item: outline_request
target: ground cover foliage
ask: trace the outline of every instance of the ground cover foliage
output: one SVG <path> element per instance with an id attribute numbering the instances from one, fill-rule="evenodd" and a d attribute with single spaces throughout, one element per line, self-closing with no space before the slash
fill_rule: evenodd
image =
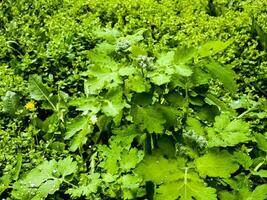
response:
<path id="1" fill-rule="evenodd" d="M 4 199 L 33 200 L 48 199 L 108 199 L 205 200 L 267 200 L 267 131 L 266 127 L 267 109 L 266 93 L 267 77 L 267 0 L 246 0 L 242 1 L 228 0 L 141 0 L 137 1 L 129 0 L 54 0 L 7 0 L 0 2 L 0 147 L 0 196 Z"/>

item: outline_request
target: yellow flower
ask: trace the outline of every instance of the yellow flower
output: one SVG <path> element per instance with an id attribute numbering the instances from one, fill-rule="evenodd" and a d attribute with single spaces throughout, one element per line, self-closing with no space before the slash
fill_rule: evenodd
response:
<path id="1" fill-rule="evenodd" d="M 35 105 L 33 101 L 28 102 L 25 106 L 25 107 L 27 110 L 31 110 L 35 108 Z"/>

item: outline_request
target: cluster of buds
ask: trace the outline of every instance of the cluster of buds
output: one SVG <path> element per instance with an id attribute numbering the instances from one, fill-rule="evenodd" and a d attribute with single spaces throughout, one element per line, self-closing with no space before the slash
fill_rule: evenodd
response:
<path id="1" fill-rule="evenodd" d="M 206 138 L 205 138 L 202 136 L 198 135 L 193 131 L 188 131 L 184 133 L 183 136 L 189 140 L 194 142 L 197 143 L 200 148 L 204 148 L 207 144 L 207 142 Z"/>
<path id="2" fill-rule="evenodd" d="M 149 57 L 144 55 L 140 55 L 137 57 L 137 61 L 140 67 L 145 68 L 152 68 L 153 64 L 154 57 Z"/>
<path id="3" fill-rule="evenodd" d="M 187 147 L 184 146 L 180 144 L 179 144 L 177 145 L 176 146 L 176 155 L 183 156 L 188 156 L 188 152 Z"/>
<path id="4" fill-rule="evenodd" d="M 121 40 L 116 43 L 115 51 L 119 53 L 121 52 L 125 52 L 130 48 L 131 44 L 131 42 L 129 40 L 125 39 L 123 40 Z"/>

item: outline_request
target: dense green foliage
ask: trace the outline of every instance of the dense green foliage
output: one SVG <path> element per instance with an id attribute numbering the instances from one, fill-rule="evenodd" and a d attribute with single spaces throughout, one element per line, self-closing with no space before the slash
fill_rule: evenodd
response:
<path id="1" fill-rule="evenodd" d="M 261 0 L 124 0 L 31 0 L 7 0 L 0 2 L 0 147 L 0 197 L 6 199 L 30 200 L 55 199 L 97 199 L 216 200 L 265 200 L 267 196 L 267 86 L 267 0 Z"/>

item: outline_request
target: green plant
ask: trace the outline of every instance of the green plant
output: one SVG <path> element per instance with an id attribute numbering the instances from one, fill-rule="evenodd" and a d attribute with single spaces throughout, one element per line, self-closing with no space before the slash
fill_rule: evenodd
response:
<path id="1" fill-rule="evenodd" d="M 231 1 L 225 0 L 203 1 L 172 1 L 168 0 L 156 1 L 119 1 L 115 0 L 105 1 L 66 0 L 62 1 L 25 1 L 1 1 L 0 26 L 1 38 L 0 71 L 0 126 L 0 196 L 7 199 L 160 199 L 203 200 L 207 199 L 236 200 L 265 200 L 267 195 L 266 182 L 267 151 L 266 146 L 266 97 L 264 89 L 265 74 L 265 36 L 266 31 L 264 17 L 265 1 Z"/>

